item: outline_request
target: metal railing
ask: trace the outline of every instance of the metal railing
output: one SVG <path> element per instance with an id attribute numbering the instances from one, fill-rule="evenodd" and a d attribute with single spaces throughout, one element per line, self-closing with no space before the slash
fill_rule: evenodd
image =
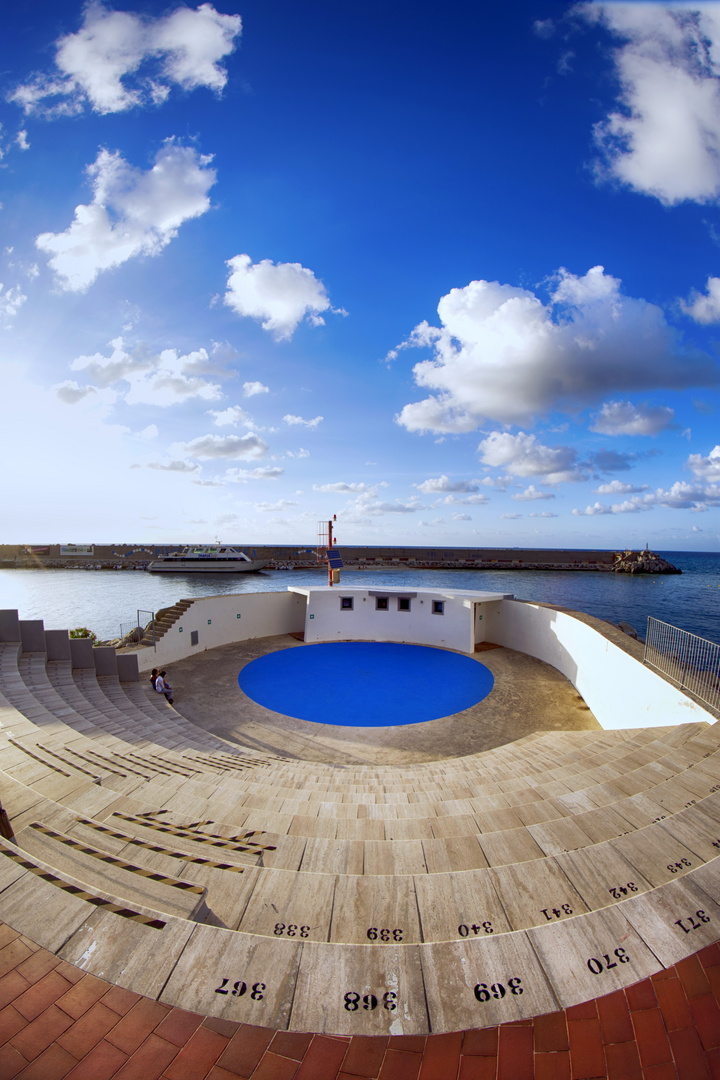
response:
<path id="1" fill-rule="evenodd" d="M 141 609 L 137 609 L 137 625 L 140 636 L 142 638 L 143 625 L 141 622 L 141 616 L 146 615 L 150 615 L 150 621 L 152 625 L 152 641 L 153 649 L 156 650 L 156 639 L 155 616 L 155 612 Z"/>
<path id="2" fill-rule="evenodd" d="M 649 616 L 645 647 L 644 662 L 657 670 L 716 710 L 720 710 L 720 646 L 707 640 Z"/>
<path id="3" fill-rule="evenodd" d="M 124 639 L 131 635 L 130 638 L 131 643 L 140 643 L 143 639 L 145 630 L 148 625 L 152 634 L 152 644 L 154 649 L 156 649 L 155 616 L 155 612 L 138 609 L 135 620 L 131 623 L 120 623 L 120 638 Z M 144 620 L 140 617 L 150 615 L 150 620 Z"/>

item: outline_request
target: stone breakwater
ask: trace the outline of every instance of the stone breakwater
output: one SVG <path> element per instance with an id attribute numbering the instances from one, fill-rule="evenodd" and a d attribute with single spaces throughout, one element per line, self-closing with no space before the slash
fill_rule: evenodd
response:
<path id="1" fill-rule="evenodd" d="M 345 545 L 341 543 L 337 545 L 345 568 L 359 570 L 391 569 L 398 570 L 542 570 L 664 574 L 681 572 L 654 552 L 569 549 L 553 549 L 485 548 Z M 144 570 L 153 559 L 184 547 L 186 542 L 162 545 L 139 544 L 69 545 L 0 545 L 0 568 L 53 569 Z M 247 552 L 251 558 L 266 560 L 266 570 L 317 569 L 325 573 L 325 566 L 318 563 L 316 545 L 264 545 L 232 540 L 232 544 Z"/>
<path id="2" fill-rule="evenodd" d="M 641 574 L 681 574 L 681 570 L 675 567 L 663 558 L 648 550 L 638 552 L 628 550 L 619 557 L 613 567 L 614 572 L 618 573 Z"/>

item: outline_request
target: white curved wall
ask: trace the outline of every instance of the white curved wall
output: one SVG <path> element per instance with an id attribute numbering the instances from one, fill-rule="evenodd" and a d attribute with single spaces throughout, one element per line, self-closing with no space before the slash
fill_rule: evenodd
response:
<path id="1" fill-rule="evenodd" d="M 505 600 L 487 606 L 487 624 L 485 629 L 487 640 L 532 655 L 558 669 L 577 689 L 603 728 L 611 729 L 669 725 L 700 721 L 714 724 L 715 718 L 678 689 L 614 644 L 592 627 L 567 613 L 521 601 Z"/>
<path id="2" fill-rule="evenodd" d="M 596 629 L 570 614 L 550 608 L 485 593 L 417 591 L 410 613 L 378 612 L 369 590 L 350 589 L 294 589 L 290 591 L 217 596 L 198 599 L 158 643 L 157 651 L 142 649 L 137 652 L 140 671 L 171 664 L 191 654 L 234 642 L 303 631 L 306 641 L 355 640 L 411 641 L 473 653 L 475 640 L 486 640 L 534 656 L 559 670 L 577 689 L 604 729 L 671 725 L 700 721 L 714 724 L 716 718 L 675 687 L 611 641 Z M 355 602 L 353 611 L 341 611 L 339 603 L 342 593 L 353 594 Z M 445 600 L 444 615 L 432 615 L 432 598 Z M 192 630 L 198 631 L 198 645 L 190 645 Z M 474 613 L 484 617 L 474 624 Z"/>
<path id="3" fill-rule="evenodd" d="M 305 598 L 290 592 L 270 592 L 264 593 L 230 594 L 196 599 L 191 606 L 170 628 L 157 644 L 157 649 L 143 648 L 137 652 L 139 668 L 143 672 L 175 662 L 193 654 L 235 642 L 303 631 L 305 618 Z M 199 635 L 197 645 L 191 645 L 193 630 Z"/>

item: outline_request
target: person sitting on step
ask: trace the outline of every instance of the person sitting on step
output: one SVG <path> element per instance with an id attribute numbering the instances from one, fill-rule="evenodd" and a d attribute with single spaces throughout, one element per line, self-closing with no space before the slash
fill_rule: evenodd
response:
<path id="1" fill-rule="evenodd" d="M 169 704 L 173 704 L 172 692 L 172 688 L 165 680 L 166 671 L 162 670 L 157 677 L 155 681 L 155 688 L 158 693 L 163 693 Z"/>

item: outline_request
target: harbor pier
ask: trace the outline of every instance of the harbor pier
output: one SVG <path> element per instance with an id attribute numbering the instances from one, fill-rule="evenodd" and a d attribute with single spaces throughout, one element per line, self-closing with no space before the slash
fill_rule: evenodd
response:
<path id="1" fill-rule="evenodd" d="M 339 545 L 339 549 L 345 569 L 364 570 L 378 569 L 459 570 L 541 570 L 640 573 L 680 573 L 669 562 L 650 551 L 569 549 L 402 546 Z M 186 546 L 186 541 L 161 545 L 143 544 L 32 544 L 0 545 L 0 568 L 87 569 L 144 570 L 152 560 Z M 265 560 L 267 570 L 312 569 L 318 565 L 316 544 L 274 545 L 232 541 L 232 545 L 245 551 L 252 559 Z"/>

